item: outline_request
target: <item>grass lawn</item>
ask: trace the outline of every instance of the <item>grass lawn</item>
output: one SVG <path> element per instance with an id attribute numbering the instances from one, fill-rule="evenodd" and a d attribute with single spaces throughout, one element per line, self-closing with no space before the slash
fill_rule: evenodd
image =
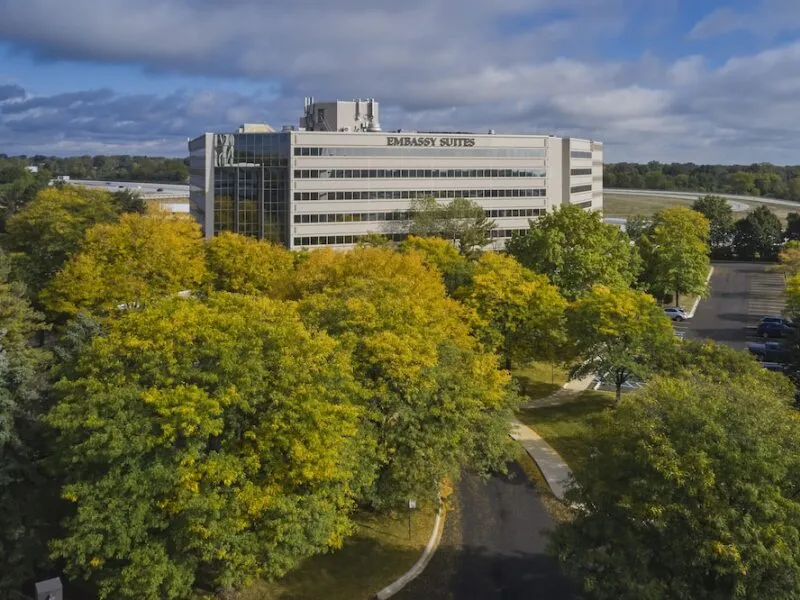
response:
<path id="1" fill-rule="evenodd" d="M 608 217 L 629 217 L 634 215 L 649 216 L 653 215 L 661 209 L 673 206 L 685 206 L 690 207 L 694 200 L 673 198 L 669 197 L 660 198 L 652 196 L 641 196 L 615 195 L 611 193 L 604 193 L 603 198 L 603 216 Z"/>
<path id="2" fill-rule="evenodd" d="M 603 217 L 629 217 L 634 215 L 651 216 L 662 209 L 674 206 L 685 206 L 690 207 L 694 201 L 693 199 L 682 199 L 668 196 L 662 197 L 652 196 L 616 195 L 612 193 L 604 193 L 603 200 Z M 770 210 L 778 216 L 785 226 L 788 212 L 797 211 L 791 207 L 776 205 L 767 205 Z M 734 218 L 739 219 L 746 216 L 747 212 L 734 212 Z M 736 201 L 754 208 L 760 203 Z"/>
<path id="3" fill-rule="evenodd" d="M 587 443 L 591 430 L 589 425 L 592 418 L 602 412 L 614 403 L 614 393 L 587 391 L 582 393 L 573 400 L 557 406 L 527 409 L 519 411 L 518 416 L 520 421 L 532 428 L 552 446 L 568 464 L 576 464 L 585 458 L 587 453 Z"/>
<path id="4" fill-rule="evenodd" d="M 411 539 L 408 533 L 408 513 L 393 516 L 361 514 L 357 518 L 357 532 L 345 541 L 343 548 L 332 553 L 313 557 L 307 560 L 297 569 L 275 583 L 260 581 L 239 595 L 237 600 L 305 600 L 318 598 L 328 600 L 367 600 L 381 589 L 405 573 L 419 558 L 430 537 L 436 513 L 432 509 L 424 507 L 413 512 Z"/>
<path id="5" fill-rule="evenodd" d="M 520 393 L 533 400 L 546 397 L 561 388 L 567 380 L 567 373 L 560 367 L 547 362 L 535 362 L 525 366 L 512 369 L 512 375 L 516 378 L 520 385 Z"/>

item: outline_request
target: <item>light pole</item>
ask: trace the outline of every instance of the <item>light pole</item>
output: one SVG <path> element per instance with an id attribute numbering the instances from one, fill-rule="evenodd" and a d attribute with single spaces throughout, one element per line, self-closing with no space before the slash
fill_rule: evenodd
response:
<path id="1" fill-rule="evenodd" d="M 416 500 L 410 499 L 409 498 L 408 505 L 409 510 L 408 514 L 409 518 L 408 523 L 408 535 L 409 541 L 411 538 L 412 514 L 416 506 Z"/>

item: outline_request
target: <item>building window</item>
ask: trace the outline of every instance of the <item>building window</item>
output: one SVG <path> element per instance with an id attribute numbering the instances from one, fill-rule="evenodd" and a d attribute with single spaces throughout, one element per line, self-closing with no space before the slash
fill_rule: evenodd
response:
<path id="1" fill-rule="evenodd" d="M 330 200 L 334 201 L 385 200 L 396 200 L 426 198 L 452 199 L 457 198 L 511 198 L 534 197 L 546 197 L 546 188 L 526 188 L 527 189 L 473 190 L 400 190 L 313 192 L 295 192 L 294 197 L 295 201 L 307 201 Z"/>
<path id="2" fill-rule="evenodd" d="M 380 147 L 294 147 L 294 156 L 313 156 L 336 157 L 354 156 L 359 157 L 449 157 L 456 156 L 479 157 L 544 158 L 547 151 L 543 148 L 443 148 L 420 147 Z"/>
<path id="3" fill-rule="evenodd" d="M 592 201 L 585 201 L 578 203 L 574 204 L 574 206 L 581 208 L 591 208 L 592 206 Z"/>
<path id="4" fill-rule="evenodd" d="M 571 155 L 572 158 L 592 158 L 592 152 L 588 151 L 571 151 L 570 155 Z"/>
<path id="5" fill-rule="evenodd" d="M 516 169 L 498 170 L 494 169 L 434 170 L 427 169 L 397 170 L 374 169 L 368 170 L 322 169 L 294 169 L 294 177 L 298 179 L 315 178 L 334 178 L 338 179 L 361 178 L 490 178 L 541 178 L 546 176 L 546 170 L 542 168 L 534 168 L 532 169 Z"/>
<path id="6" fill-rule="evenodd" d="M 593 190 L 592 189 L 592 184 L 587 184 L 589 185 L 574 186 L 570 188 L 570 193 L 574 194 L 589 191 Z"/>
<path id="7" fill-rule="evenodd" d="M 571 169 L 570 175 L 574 176 L 587 175 L 591 175 L 592 173 L 592 169 L 590 168 L 581 168 L 577 169 Z"/>

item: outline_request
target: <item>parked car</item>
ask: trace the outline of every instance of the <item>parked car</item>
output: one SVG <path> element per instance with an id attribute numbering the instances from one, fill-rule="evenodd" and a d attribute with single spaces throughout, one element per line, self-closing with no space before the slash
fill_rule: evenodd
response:
<path id="1" fill-rule="evenodd" d="M 762 361 L 773 363 L 787 363 L 790 357 L 790 352 L 788 347 L 779 342 L 768 342 L 761 343 L 748 343 L 748 351 L 757 357 Z"/>
<path id="2" fill-rule="evenodd" d="M 665 314 L 673 321 L 682 321 L 686 320 L 690 318 L 686 312 L 682 309 L 678 307 L 670 307 L 664 309 Z"/>
<path id="3" fill-rule="evenodd" d="M 777 316 L 764 316 L 760 318 L 759 324 L 764 323 L 776 323 L 783 324 L 790 327 L 796 327 L 793 323 L 787 319 L 783 317 Z"/>
<path id="4" fill-rule="evenodd" d="M 756 334 L 760 337 L 768 338 L 771 337 L 787 337 L 795 332 L 795 328 L 783 323 L 777 322 L 764 322 L 759 324 Z"/>
<path id="5" fill-rule="evenodd" d="M 119 185 L 118 188 L 120 189 L 124 189 L 124 186 L 123 185 Z"/>
<path id="6" fill-rule="evenodd" d="M 158 192 L 162 192 L 164 191 L 163 188 L 159 187 L 156 191 Z"/>
<path id="7" fill-rule="evenodd" d="M 762 365 L 766 370 L 778 372 L 783 372 L 786 370 L 786 366 L 782 364 L 769 362 L 763 362 Z"/>

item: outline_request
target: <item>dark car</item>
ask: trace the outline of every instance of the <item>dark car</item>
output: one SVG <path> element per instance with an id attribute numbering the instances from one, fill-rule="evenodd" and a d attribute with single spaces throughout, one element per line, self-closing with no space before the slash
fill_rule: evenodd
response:
<path id="1" fill-rule="evenodd" d="M 156 192 L 157 191 L 158 192 L 162 192 L 164 191 L 163 188 L 157 188 Z"/>
<path id="2" fill-rule="evenodd" d="M 757 329 L 757 335 L 764 338 L 775 337 L 787 337 L 795 332 L 794 328 L 784 323 L 774 322 L 768 322 L 770 321 L 760 323 Z"/>
<path id="3" fill-rule="evenodd" d="M 787 319 L 783 317 L 777 316 L 764 316 L 760 319 L 759 324 L 768 323 L 774 323 L 783 324 L 789 327 L 796 327 L 793 323 Z"/>
<path id="4" fill-rule="evenodd" d="M 748 351 L 762 361 L 773 363 L 787 363 L 790 359 L 790 349 L 780 342 L 768 342 L 761 343 L 752 343 L 748 344 Z"/>

